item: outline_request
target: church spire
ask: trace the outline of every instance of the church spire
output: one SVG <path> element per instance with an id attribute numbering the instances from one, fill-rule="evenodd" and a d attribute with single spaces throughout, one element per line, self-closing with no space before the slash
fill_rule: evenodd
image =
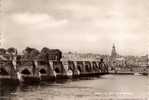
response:
<path id="1" fill-rule="evenodd" d="M 117 52 L 116 51 L 115 44 L 113 44 L 111 55 L 112 59 L 113 58 L 117 57 Z"/>

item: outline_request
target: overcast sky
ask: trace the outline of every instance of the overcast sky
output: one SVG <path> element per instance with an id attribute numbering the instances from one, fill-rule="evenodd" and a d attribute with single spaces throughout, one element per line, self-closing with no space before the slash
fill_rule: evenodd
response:
<path id="1" fill-rule="evenodd" d="M 64 51 L 67 51 L 88 52 L 106 54 L 110 54 L 113 43 L 115 43 L 118 53 L 124 55 L 145 55 L 149 49 L 149 0 L 1 0 L 0 12 L 0 30 L 2 34 L 3 47 L 15 47 L 21 50 L 28 46 L 34 47 L 40 49 L 45 46 L 52 48 L 58 48 Z"/>

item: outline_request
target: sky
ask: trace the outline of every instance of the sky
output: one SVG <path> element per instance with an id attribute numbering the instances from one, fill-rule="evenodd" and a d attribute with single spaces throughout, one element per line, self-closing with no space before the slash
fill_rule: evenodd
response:
<path id="1" fill-rule="evenodd" d="M 111 54 L 112 45 L 115 44 L 118 53 L 122 55 L 146 55 L 149 51 L 149 11 L 148 13 L 149 5 L 149 0 L 0 0 L 0 28 L 2 45 L 1 46 L 5 48 L 14 47 L 18 48 L 19 50 L 23 50 L 27 46 L 33 47 L 39 49 L 46 47 L 51 48 L 56 48 L 60 49 L 65 52 L 70 51 L 74 52 L 89 53 Z"/>

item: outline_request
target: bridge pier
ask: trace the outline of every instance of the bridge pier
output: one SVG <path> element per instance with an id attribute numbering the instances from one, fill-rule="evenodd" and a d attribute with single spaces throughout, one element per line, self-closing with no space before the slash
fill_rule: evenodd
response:
<path id="1" fill-rule="evenodd" d="M 84 65 L 86 74 L 86 76 L 91 76 L 91 65 L 89 61 L 84 61 Z"/>
<path id="2" fill-rule="evenodd" d="M 71 61 L 70 60 L 69 65 L 72 69 L 73 73 L 73 78 L 78 78 L 80 76 L 80 72 L 77 67 L 77 61 Z"/>
<path id="3" fill-rule="evenodd" d="M 53 61 L 50 61 L 49 59 L 49 79 L 52 81 L 56 79 L 56 73 L 54 67 Z"/>
<path id="4" fill-rule="evenodd" d="M 81 77 L 85 77 L 86 75 L 86 73 L 83 61 L 76 61 L 76 67 L 80 73 L 79 76 Z"/>
<path id="5" fill-rule="evenodd" d="M 64 72 L 63 73 L 65 78 L 72 78 L 73 74 L 73 72 L 69 65 L 69 62 L 67 61 L 62 61 L 62 65 L 64 69 Z"/>
<path id="6" fill-rule="evenodd" d="M 92 75 L 91 73 L 91 76 L 96 76 L 94 75 L 95 73 L 94 66 L 92 62 L 93 61 L 90 61 L 91 71 Z"/>
<path id="7" fill-rule="evenodd" d="M 0 61 L 0 85 L 4 83 L 7 84 L 8 83 L 13 84 L 17 84 L 18 82 L 16 71 L 14 68 L 12 61 Z"/>
<path id="8" fill-rule="evenodd" d="M 93 65 L 92 63 L 93 67 L 94 73 L 95 76 L 99 76 L 100 75 L 100 71 L 98 67 L 98 65 L 96 61 L 92 61 Z"/>
<path id="9" fill-rule="evenodd" d="M 55 71 L 56 75 L 56 79 L 61 79 L 65 78 L 65 73 L 64 75 L 65 71 L 61 61 L 53 61 L 53 71 Z"/>

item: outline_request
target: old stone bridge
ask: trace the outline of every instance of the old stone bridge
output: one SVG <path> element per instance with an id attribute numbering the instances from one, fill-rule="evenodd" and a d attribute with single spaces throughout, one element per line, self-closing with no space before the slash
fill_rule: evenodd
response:
<path id="1" fill-rule="evenodd" d="M 50 60 L 46 61 L 42 60 L 26 60 L 18 61 L 14 60 L 10 60 L 8 61 L 0 61 L 0 79 L 17 80 L 20 82 L 34 82 L 47 80 L 52 81 L 56 79 L 57 79 L 76 78 L 81 77 L 100 76 L 98 75 L 107 74 L 108 72 L 108 65 L 106 64 L 102 61 L 56 61 Z"/>

